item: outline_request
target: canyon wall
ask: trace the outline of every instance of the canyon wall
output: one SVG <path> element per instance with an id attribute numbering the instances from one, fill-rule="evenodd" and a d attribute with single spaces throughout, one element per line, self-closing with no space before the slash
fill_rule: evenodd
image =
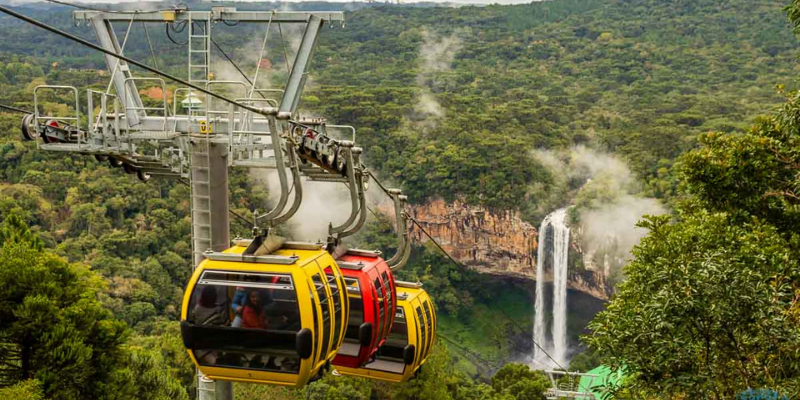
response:
<path id="1" fill-rule="evenodd" d="M 447 203 L 441 199 L 432 199 L 424 204 L 411 206 L 410 213 L 430 235 L 434 237 L 448 253 L 461 263 L 482 273 L 503 276 L 510 276 L 533 281 L 536 276 L 536 258 L 538 243 L 538 235 L 537 228 L 521 219 L 519 213 L 510 211 L 494 212 L 481 207 L 470 206 L 461 201 Z M 603 300 L 608 299 L 611 290 L 602 271 L 573 269 L 569 271 L 568 288 L 582 292 Z M 423 243 L 427 241 L 427 236 L 412 224 L 412 234 L 414 242 Z M 546 280 L 551 282 L 553 277 L 551 270 L 546 272 Z"/>

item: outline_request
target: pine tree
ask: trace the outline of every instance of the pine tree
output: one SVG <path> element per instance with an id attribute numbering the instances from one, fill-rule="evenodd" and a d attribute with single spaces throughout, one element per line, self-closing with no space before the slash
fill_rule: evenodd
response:
<path id="1" fill-rule="evenodd" d="M 0 321 L 0 387 L 16 385 L 23 381 L 34 380 L 40 384 L 46 398 L 63 400 L 96 399 L 168 398 L 179 399 L 188 397 L 179 384 L 164 371 L 158 356 L 142 349 L 129 350 L 125 345 L 129 330 L 125 323 L 116 319 L 97 299 L 97 292 L 104 286 L 101 277 L 83 266 L 71 265 L 59 257 L 41 249 L 41 240 L 30 232 L 26 225 L 12 216 L 8 218 L 0 229 L 0 233 L 5 240 L 0 253 Z"/>
<path id="2" fill-rule="evenodd" d="M 43 242 L 38 236 L 34 234 L 19 216 L 15 214 L 10 214 L 5 220 L 0 228 L 0 245 L 4 244 L 9 241 L 16 243 L 25 243 L 35 250 L 43 250 Z"/>

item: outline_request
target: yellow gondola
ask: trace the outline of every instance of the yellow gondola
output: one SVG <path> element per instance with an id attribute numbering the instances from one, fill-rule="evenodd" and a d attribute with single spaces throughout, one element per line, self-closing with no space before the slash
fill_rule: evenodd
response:
<path id="1" fill-rule="evenodd" d="M 436 331 L 436 314 L 430 297 L 421 287 L 421 283 L 413 283 L 396 281 L 397 291 L 397 309 L 390 333 L 384 345 L 379 349 L 376 358 L 360 368 L 335 367 L 337 373 L 341 375 L 361 377 L 398 383 L 407 381 L 413 377 L 425 362 L 433 345 Z"/>
<path id="2" fill-rule="evenodd" d="M 258 255 L 262 240 L 258 237 L 253 241 L 246 240 L 223 252 L 206 252 L 206 258 L 195 270 L 187 286 L 181 313 L 181 330 L 184 343 L 192 360 L 201 372 L 210 379 L 292 386 L 301 386 L 320 375 L 330 364 L 342 342 L 349 314 L 349 304 L 341 271 L 332 257 L 318 244 L 286 242 L 279 249 L 264 255 Z M 326 276 L 326 268 L 334 273 Z"/>

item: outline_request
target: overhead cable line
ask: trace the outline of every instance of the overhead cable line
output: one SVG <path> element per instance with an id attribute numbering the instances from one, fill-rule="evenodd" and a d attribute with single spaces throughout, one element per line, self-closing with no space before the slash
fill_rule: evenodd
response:
<path id="1" fill-rule="evenodd" d="M 211 42 L 217 49 L 232 65 L 241 75 L 251 86 L 255 86 L 252 81 L 240 67 L 236 63 L 221 47 L 212 37 Z M 263 99 L 268 99 L 262 92 L 256 91 Z"/>
<path id="2" fill-rule="evenodd" d="M 9 111 L 27 114 L 33 114 L 33 112 L 14 107 L 1 104 L 0 103 L 0 108 L 3 109 L 9 110 Z"/>
<path id="3" fill-rule="evenodd" d="M 283 47 L 284 59 L 286 67 L 287 73 L 291 73 L 291 68 L 289 67 L 288 58 L 288 54 L 286 49 L 286 45 L 285 41 L 283 37 L 281 25 L 282 24 L 278 23 L 278 28 L 281 39 L 282 47 Z"/>
<path id="4" fill-rule="evenodd" d="M 454 340 L 447 337 L 439 332 L 437 336 L 441 338 L 463 352 L 473 357 L 486 366 L 488 366 L 497 370 L 501 369 L 501 367 L 495 363 L 487 360 L 480 356 L 474 352 L 462 346 Z"/>
<path id="5" fill-rule="evenodd" d="M 56 34 L 103 53 L 115 58 L 122 60 L 150 72 L 166 78 L 183 85 L 223 101 L 227 103 L 232 104 L 247 110 L 262 115 L 266 115 L 263 110 L 239 103 L 219 94 L 213 92 L 174 76 L 158 70 L 138 61 L 105 49 L 86 40 L 26 16 L 1 5 L 0 12 L 4 13 Z"/>
<path id="6" fill-rule="evenodd" d="M 154 66 L 155 69 L 159 69 L 159 68 L 153 46 L 147 29 L 146 23 L 143 20 L 141 23 L 146 37 Z"/>

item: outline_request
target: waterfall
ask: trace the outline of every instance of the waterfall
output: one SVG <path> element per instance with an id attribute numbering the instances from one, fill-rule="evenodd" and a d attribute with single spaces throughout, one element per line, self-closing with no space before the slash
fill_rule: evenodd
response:
<path id="1" fill-rule="evenodd" d="M 549 223 L 549 215 L 542 223 L 540 227 L 538 240 L 537 261 L 535 304 L 534 326 L 533 341 L 541 346 L 545 345 L 545 324 L 544 283 L 544 269 L 546 228 Z M 538 346 L 534 345 L 534 361 L 537 362 L 543 361 L 546 357 L 542 351 Z"/>
<path id="2" fill-rule="evenodd" d="M 566 209 L 562 209 L 555 212 L 552 223 L 553 229 L 553 262 L 554 278 L 553 301 L 553 325 L 552 329 L 554 353 L 551 354 L 560 365 L 566 367 L 567 343 L 566 333 L 567 319 L 567 277 L 569 242 L 569 229 L 566 225 Z"/>
<path id="3" fill-rule="evenodd" d="M 553 358 L 562 366 L 566 366 L 567 348 L 566 328 L 567 316 L 567 277 L 569 242 L 569 229 L 566 225 L 566 208 L 554 211 L 543 220 L 539 230 L 536 283 L 535 312 L 533 340 L 548 351 Z M 552 267 L 553 275 L 553 294 L 552 343 L 548 343 L 545 333 L 546 329 L 545 314 L 545 270 L 547 263 Z M 554 368 L 555 364 L 538 346 L 534 346 L 534 367 L 540 367 Z M 551 238 L 552 247 L 548 248 L 548 238 Z"/>

